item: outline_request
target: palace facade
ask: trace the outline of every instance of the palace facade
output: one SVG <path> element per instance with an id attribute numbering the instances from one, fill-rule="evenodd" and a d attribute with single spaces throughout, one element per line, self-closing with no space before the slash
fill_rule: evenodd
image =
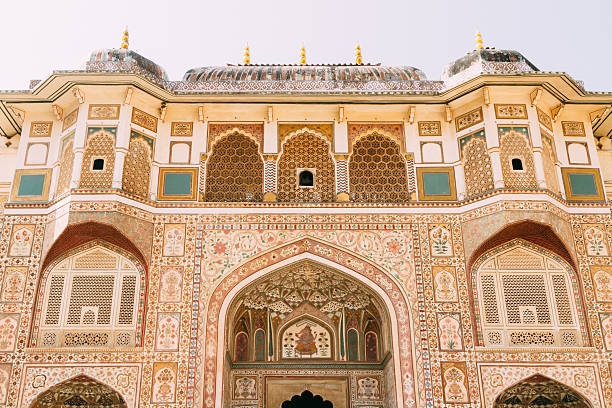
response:
<path id="1" fill-rule="evenodd" d="M 170 81 L 162 67 L 126 47 L 95 51 L 83 70 L 57 71 L 23 91 L 0 91 L 0 173 L 0 405 L 7 407 L 134 407 L 285 408 L 302 406 L 347 408 L 444 407 L 612 407 L 612 191 L 612 93 L 587 92 L 580 82 L 563 73 L 541 71 L 519 52 L 480 47 L 448 65 L 439 81 L 429 80 L 419 68 L 363 63 L 358 49 L 355 64 L 307 64 L 304 50 L 299 65 L 252 65 L 247 52 L 244 64 L 190 69 L 180 81 Z"/>

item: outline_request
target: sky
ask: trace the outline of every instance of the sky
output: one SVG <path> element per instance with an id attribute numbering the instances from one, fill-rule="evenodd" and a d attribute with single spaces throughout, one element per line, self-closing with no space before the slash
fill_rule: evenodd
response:
<path id="1" fill-rule="evenodd" d="M 360 43 L 365 63 L 415 66 L 424 71 L 429 79 L 438 80 L 445 66 L 475 48 L 474 34 L 478 29 L 482 34 L 485 46 L 517 50 L 541 70 L 566 72 L 575 79 L 583 81 L 587 90 L 612 92 L 612 0 L 515 0 L 511 1 L 441 0 L 337 0 L 219 0 L 130 1 L 106 0 L 100 2 L 68 0 L 18 0 L 0 4 L 0 90 L 28 89 L 30 79 L 45 79 L 54 70 L 82 69 L 92 51 L 101 48 L 119 48 L 124 27 L 129 26 L 130 48 L 164 67 L 171 80 L 180 80 L 187 69 L 195 67 L 241 63 L 245 43 L 250 45 L 252 63 L 298 63 L 300 45 L 306 46 L 308 63 L 349 63 L 354 61 L 354 46 Z"/>

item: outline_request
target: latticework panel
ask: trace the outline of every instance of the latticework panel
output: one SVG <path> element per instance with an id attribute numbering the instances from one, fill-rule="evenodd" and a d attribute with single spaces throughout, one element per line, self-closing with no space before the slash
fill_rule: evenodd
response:
<path id="1" fill-rule="evenodd" d="M 494 185 L 492 173 L 491 159 L 487 151 L 486 139 L 478 137 L 474 137 L 462 146 L 462 154 L 465 178 L 466 192 L 468 197 L 477 195 L 493 189 Z"/>
<path id="2" fill-rule="evenodd" d="M 582 344 L 577 316 L 579 305 L 572 291 L 572 280 L 569 270 L 542 252 L 533 250 L 516 244 L 510 244 L 506 250 L 494 256 L 495 262 L 486 261 L 486 271 L 480 272 L 478 280 L 478 294 L 483 334 L 485 345 L 500 346 L 575 346 Z M 492 265 L 495 272 L 490 271 Z"/>
<path id="3" fill-rule="evenodd" d="M 122 182 L 122 187 L 125 191 L 144 198 L 148 197 L 150 180 L 152 151 L 151 145 L 142 137 L 132 137 L 129 146 L 129 150 L 125 159 Z"/>
<path id="4" fill-rule="evenodd" d="M 505 274 L 502 278 L 503 291 L 507 316 L 507 320 L 508 324 L 551 324 L 551 319 L 547 296 L 547 292 L 544 279 L 545 276 L 532 274 L 519 274 L 515 275 Z M 537 317 L 532 317 L 533 311 L 530 311 L 529 307 L 534 307 Z M 525 311 L 521 311 L 521 306 L 526 307 Z"/>
<path id="5" fill-rule="evenodd" d="M 263 201 L 263 181 L 264 165 L 258 150 L 258 145 L 248 137 L 236 133 L 225 137 L 215 144 L 206 166 L 205 201 L 216 202 L 232 202 Z"/>
<path id="6" fill-rule="evenodd" d="M 59 195 L 69 190 L 71 181 L 74 162 L 73 140 L 69 140 L 63 148 L 61 155 L 58 183 L 57 186 L 56 194 Z"/>
<path id="7" fill-rule="evenodd" d="M 66 323 L 70 325 L 77 325 L 81 324 L 90 325 L 98 324 L 103 325 L 107 325 L 111 323 L 111 309 L 113 301 L 114 277 L 110 275 L 99 275 L 85 276 L 82 275 L 73 277 L 72 284 L 70 301 Z M 87 315 L 91 313 L 91 318 Z M 97 311 L 97 319 L 95 315 Z"/>
<path id="8" fill-rule="evenodd" d="M 142 304 L 138 301 L 144 296 L 141 289 L 142 281 L 133 263 L 124 257 L 98 246 L 73 255 L 65 260 L 52 271 L 45 286 L 44 299 L 42 303 L 40 330 L 37 335 L 39 345 L 45 347 L 92 347 L 109 346 L 126 347 L 133 346 L 138 339 L 137 330 L 141 320 L 136 318 Z"/>
<path id="9" fill-rule="evenodd" d="M 500 135 L 500 154 L 504 184 L 506 188 L 524 189 L 532 189 L 537 188 L 537 183 L 535 175 L 535 169 L 533 155 L 527 136 L 514 130 L 510 130 Z M 522 160 L 523 170 L 513 170 L 512 163 L 513 157 Z"/>
<path id="10" fill-rule="evenodd" d="M 349 176 L 350 196 L 352 201 L 361 202 L 406 202 L 410 197 L 405 159 L 401 155 L 399 145 L 387 137 L 379 134 L 371 134 L 360 139 L 355 143 L 349 164 Z"/>
<path id="11" fill-rule="evenodd" d="M 330 153 L 330 146 L 326 141 L 312 134 L 305 133 L 293 137 L 284 144 L 283 151 L 278 164 L 278 193 L 277 198 L 279 202 L 333 202 L 335 197 L 335 186 L 334 163 Z M 312 169 L 314 177 L 313 187 L 300 187 L 298 181 L 298 169 Z"/>
<path id="12" fill-rule="evenodd" d="M 80 188 L 102 189 L 112 187 L 112 178 L 114 169 L 115 155 L 114 147 L 115 143 L 114 136 L 111 134 L 102 130 L 89 136 L 83 159 L 82 167 L 81 171 Z M 104 166 L 103 170 L 92 170 L 92 163 L 94 158 L 100 158 L 104 159 Z"/>
<path id="13" fill-rule="evenodd" d="M 556 158 L 554 148 L 551 141 L 548 137 L 542 136 L 542 143 L 543 147 L 542 156 L 546 184 L 548 189 L 558 194 L 560 193 L 559 181 L 558 180 L 556 165 L 555 166 Z"/>

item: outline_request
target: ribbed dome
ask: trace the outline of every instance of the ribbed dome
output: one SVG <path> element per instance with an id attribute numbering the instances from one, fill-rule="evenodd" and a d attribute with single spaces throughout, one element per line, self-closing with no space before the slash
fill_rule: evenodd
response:
<path id="1" fill-rule="evenodd" d="M 89 60 L 86 65 L 87 71 L 97 71 L 114 70 L 110 67 L 106 67 L 107 64 L 118 63 L 124 63 L 130 66 L 134 66 L 144 71 L 159 80 L 167 81 L 168 77 L 166 71 L 159 65 L 137 53 L 128 49 L 103 49 L 92 52 Z"/>
<path id="2" fill-rule="evenodd" d="M 207 67 L 194 68 L 185 73 L 183 81 L 195 82 L 206 81 L 264 81 L 268 80 L 275 81 L 305 81 L 309 80 L 324 81 L 356 81 L 360 82 L 381 81 L 427 81 L 426 75 L 419 69 L 408 66 L 391 67 L 378 65 L 330 65 L 247 65 Z"/>

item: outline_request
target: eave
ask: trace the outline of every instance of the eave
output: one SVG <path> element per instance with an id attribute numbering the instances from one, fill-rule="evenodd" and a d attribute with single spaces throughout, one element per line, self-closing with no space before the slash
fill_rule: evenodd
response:
<path id="1" fill-rule="evenodd" d="M 604 109 L 605 114 L 592 123 L 597 137 L 609 135 L 612 130 L 612 110 L 605 112 L 605 108 L 612 106 L 612 93 L 587 92 L 572 78 L 565 73 L 547 72 L 540 72 L 513 74 L 481 74 L 451 88 L 438 91 L 411 92 L 407 91 L 387 92 L 289 92 L 268 93 L 254 92 L 174 91 L 166 88 L 163 83 L 157 83 L 138 74 L 117 72 L 56 71 L 30 91 L 0 91 L 0 135 L 10 137 L 21 131 L 19 118 L 9 107 L 26 109 L 28 104 L 52 104 L 65 97 L 69 97 L 72 89 L 78 86 L 130 86 L 167 103 L 187 104 L 226 103 L 285 104 L 432 104 L 445 105 L 453 103 L 460 103 L 462 98 L 486 87 L 540 87 L 555 98 L 560 104 L 592 106 L 593 111 Z"/>

